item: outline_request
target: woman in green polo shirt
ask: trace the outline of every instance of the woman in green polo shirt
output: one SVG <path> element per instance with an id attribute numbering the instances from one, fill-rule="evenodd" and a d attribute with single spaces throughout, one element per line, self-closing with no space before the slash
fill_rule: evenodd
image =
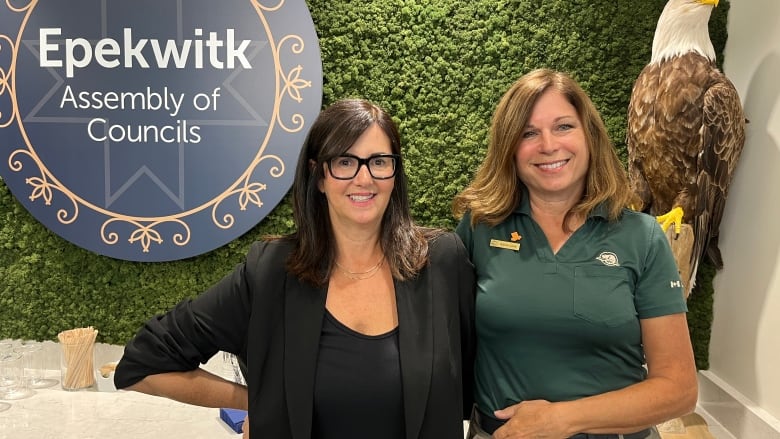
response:
<path id="1" fill-rule="evenodd" d="M 564 73 L 541 69 L 521 77 L 501 98 L 493 116 L 487 155 L 471 184 L 454 199 L 454 213 L 462 218 L 457 230 L 468 249 L 478 274 L 477 312 L 476 408 L 470 437 L 520 438 L 618 438 L 641 439 L 659 437 L 654 425 L 693 411 L 697 397 L 696 372 L 685 314 L 687 310 L 676 265 L 665 236 L 654 217 L 628 209 L 636 200 L 596 107 L 577 83 Z"/>

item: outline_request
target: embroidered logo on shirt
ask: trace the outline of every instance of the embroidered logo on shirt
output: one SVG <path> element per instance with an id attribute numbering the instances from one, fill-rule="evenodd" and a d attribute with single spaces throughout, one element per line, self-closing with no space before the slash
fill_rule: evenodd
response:
<path id="1" fill-rule="evenodd" d="M 670 281 L 670 288 L 682 288 L 682 284 L 681 281 L 677 280 L 679 281 Z"/>
<path id="2" fill-rule="evenodd" d="M 607 266 L 620 266 L 617 255 L 612 252 L 602 252 L 596 259 L 602 263 Z"/>
<path id="3" fill-rule="evenodd" d="M 522 237 L 518 232 L 514 231 L 511 233 L 510 240 L 513 242 L 519 241 Z"/>

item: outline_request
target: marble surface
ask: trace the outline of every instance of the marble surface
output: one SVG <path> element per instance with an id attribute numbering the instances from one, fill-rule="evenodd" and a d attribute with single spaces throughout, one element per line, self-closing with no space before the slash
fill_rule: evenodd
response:
<path id="1" fill-rule="evenodd" d="M 241 437 L 219 419 L 219 410 L 182 404 L 174 401 L 133 392 L 100 392 L 92 390 L 65 391 L 57 386 L 47 389 L 36 389 L 36 394 L 25 399 L 11 401 L 12 407 L 8 410 L 0 413 L 0 439 L 84 439 L 127 438 L 146 439 L 173 438 L 212 439 Z"/>
<path id="2" fill-rule="evenodd" d="M 97 391 L 97 387 L 76 391 L 63 391 L 59 383 L 51 387 L 35 390 L 35 394 L 25 399 L 9 401 L 12 405 L 10 409 L 0 413 L 0 439 L 150 439 L 173 438 L 202 439 L 236 439 L 242 437 L 226 425 L 219 417 L 219 409 L 193 406 L 166 399 L 128 391 L 117 391 L 109 392 Z M 59 379 L 60 349 L 58 343 L 44 341 L 42 353 L 47 377 Z M 95 367 L 120 359 L 123 347 L 97 343 L 95 347 L 94 354 Z M 220 352 L 202 367 L 227 379 L 233 379 L 233 371 Z M 719 439 L 735 439 L 707 411 L 698 406 L 696 412 L 704 417 L 714 438 Z M 468 425 L 464 421 L 464 435 Z M 707 400 L 700 395 L 700 400 Z"/>
<path id="3" fill-rule="evenodd" d="M 122 439 L 126 438 L 141 439 L 179 438 L 200 439 L 241 438 L 219 418 L 219 409 L 193 406 L 166 399 L 129 391 L 117 391 L 109 392 L 97 391 L 96 387 L 75 391 L 64 391 L 59 383 L 49 388 L 35 389 L 32 396 L 23 399 L 8 401 L 12 405 L 10 409 L 0 413 L 0 439 Z M 45 363 L 49 368 L 46 372 L 47 377 L 59 379 L 59 346 L 52 342 L 44 342 Z M 106 362 L 119 360 L 123 349 L 119 346 L 96 344 L 95 349 L 95 362 L 96 368 Z M 220 353 L 203 367 L 223 376 L 229 375 L 232 371 L 223 365 L 222 357 Z"/>

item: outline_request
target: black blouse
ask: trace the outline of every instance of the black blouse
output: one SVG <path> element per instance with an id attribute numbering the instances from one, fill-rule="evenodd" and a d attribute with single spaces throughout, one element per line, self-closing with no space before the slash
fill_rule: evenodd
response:
<path id="1" fill-rule="evenodd" d="M 361 334 L 347 327 L 326 311 L 323 323 L 318 356 L 314 395 L 313 439 L 362 439 L 368 437 L 375 439 L 396 439 L 405 437 L 402 385 L 398 340 L 398 327 L 385 334 L 373 336 Z"/>

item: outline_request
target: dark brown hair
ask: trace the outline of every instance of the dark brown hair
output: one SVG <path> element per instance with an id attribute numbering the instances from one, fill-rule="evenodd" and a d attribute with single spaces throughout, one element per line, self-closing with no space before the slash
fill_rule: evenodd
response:
<path id="1" fill-rule="evenodd" d="M 363 99 L 345 99 L 334 103 L 321 112 L 311 127 L 298 161 L 292 191 L 294 218 L 297 231 L 287 238 L 294 242 L 294 249 L 286 265 L 290 273 L 315 286 L 322 286 L 327 283 L 335 260 L 335 243 L 329 216 L 327 200 L 318 188 L 318 183 L 325 177 L 323 163 L 346 152 L 370 126 L 377 125 L 389 137 L 392 154 L 401 154 L 400 137 L 397 127 L 389 114 L 379 106 Z M 399 160 L 393 190 L 386 210 L 382 218 L 380 244 L 394 278 L 404 280 L 415 276 L 428 260 L 428 238 L 441 232 L 416 226 L 411 217 L 408 199 L 407 178 L 405 174 L 403 160 Z"/>

